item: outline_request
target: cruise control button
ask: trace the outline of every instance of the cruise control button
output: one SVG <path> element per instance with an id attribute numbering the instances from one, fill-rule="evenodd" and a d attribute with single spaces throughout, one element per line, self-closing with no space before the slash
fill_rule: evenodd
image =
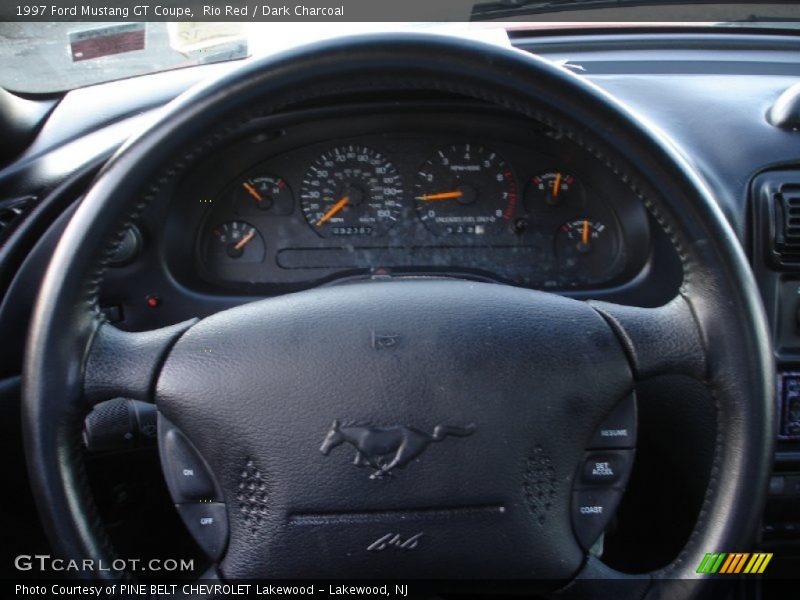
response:
<path id="1" fill-rule="evenodd" d="M 623 451 L 590 452 L 586 455 L 581 474 L 581 483 L 595 485 L 614 485 L 623 483 L 627 480 L 630 470 L 633 453 L 631 450 Z"/>
<path id="2" fill-rule="evenodd" d="M 572 515 L 574 532 L 581 546 L 588 551 L 608 525 L 618 505 L 623 491 L 615 489 L 592 489 L 574 491 L 572 501 Z"/>
<path id="3" fill-rule="evenodd" d="M 637 412 L 635 395 L 631 394 L 616 407 L 607 417 L 592 437 L 589 448 L 635 448 L 636 440 Z"/>
<path id="4" fill-rule="evenodd" d="M 228 528 L 226 508 L 225 503 L 193 503 L 191 504 L 178 504 L 176 507 L 181 517 L 194 539 L 211 560 L 218 561 L 221 557 L 226 545 L 228 534 Z"/>
<path id="5" fill-rule="evenodd" d="M 216 499 L 216 488 L 204 462 L 184 435 L 173 427 L 171 427 L 161 435 L 161 454 L 162 462 L 169 488 L 176 503 L 181 503 L 199 500 L 211 500 Z"/>

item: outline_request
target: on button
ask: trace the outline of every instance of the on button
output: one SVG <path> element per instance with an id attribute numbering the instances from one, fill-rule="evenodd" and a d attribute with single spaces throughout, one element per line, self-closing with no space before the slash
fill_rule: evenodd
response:
<path id="1" fill-rule="evenodd" d="M 180 431 L 172 426 L 164 431 L 167 420 L 162 420 L 161 442 L 160 447 L 162 463 L 173 500 L 177 503 L 182 503 L 200 500 L 212 500 L 217 498 L 216 487 L 208 470 L 203 460 L 191 444 Z"/>

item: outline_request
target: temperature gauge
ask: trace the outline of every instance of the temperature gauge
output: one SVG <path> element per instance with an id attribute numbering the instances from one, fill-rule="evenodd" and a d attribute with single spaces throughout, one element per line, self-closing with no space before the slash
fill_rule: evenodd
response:
<path id="1" fill-rule="evenodd" d="M 278 214 L 283 215 L 291 213 L 293 206 L 293 193 L 284 179 L 271 175 L 264 175 L 245 179 L 234 186 L 234 199 L 236 212 L 240 215 L 257 215 L 261 213 Z"/>

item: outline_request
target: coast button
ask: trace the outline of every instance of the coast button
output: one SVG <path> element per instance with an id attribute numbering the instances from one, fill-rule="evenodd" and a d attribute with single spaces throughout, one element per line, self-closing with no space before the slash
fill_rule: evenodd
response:
<path id="1" fill-rule="evenodd" d="M 618 505 L 623 491 L 614 489 L 588 489 L 574 491 L 572 499 L 572 518 L 575 535 L 582 548 L 588 551 L 607 526 L 613 515 Z"/>

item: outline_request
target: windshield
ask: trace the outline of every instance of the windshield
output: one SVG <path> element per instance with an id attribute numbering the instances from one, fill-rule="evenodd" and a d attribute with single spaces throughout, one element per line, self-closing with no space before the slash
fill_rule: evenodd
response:
<path id="1" fill-rule="evenodd" d="M 795 3 L 693 3 L 666 1 L 661 2 L 585 0 L 554 0 L 547 2 L 524 0 L 495 0 L 464 5 L 458 0 L 451 0 L 461 11 L 435 13 L 439 18 L 457 17 L 461 22 L 344 22 L 332 21 L 278 22 L 96 22 L 0 22 L 0 87 L 24 93 L 52 93 L 113 80 L 189 66 L 258 57 L 296 45 L 343 34 L 405 30 L 432 31 L 483 38 L 502 43 L 506 29 L 538 31 L 562 28 L 635 27 L 641 30 L 665 25 L 688 27 L 762 27 L 781 30 L 796 29 L 800 26 L 800 11 Z M 424 18 L 429 14 L 417 4 L 410 3 Z"/>
<path id="2" fill-rule="evenodd" d="M 335 23 L 316 22 L 306 23 L 217 23 L 201 22 L 93 23 L 77 22 L 13 23 L 0 23 L 0 86 L 15 91 L 29 93 L 50 93 L 144 74 L 197 65 L 245 59 L 265 55 L 294 46 L 340 35 L 376 32 L 409 30 L 456 34 L 502 42 L 506 37 L 502 25 L 451 23 Z"/>

